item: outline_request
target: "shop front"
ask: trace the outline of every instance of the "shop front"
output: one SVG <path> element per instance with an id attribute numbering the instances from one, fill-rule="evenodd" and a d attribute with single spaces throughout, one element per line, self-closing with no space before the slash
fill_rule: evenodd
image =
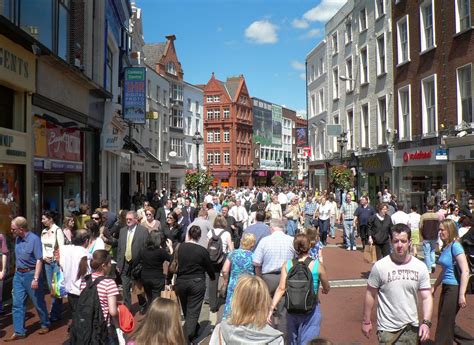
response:
<path id="1" fill-rule="evenodd" d="M 358 157 L 359 166 L 358 167 L 358 189 L 359 195 L 369 195 L 371 202 L 375 204 L 377 200 L 376 196 L 379 191 L 383 191 L 385 188 L 392 190 L 392 151 L 385 151 L 383 152 L 360 155 Z"/>
<path id="2" fill-rule="evenodd" d="M 310 162 L 309 168 L 310 184 L 311 188 L 313 188 L 316 192 L 316 190 L 321 191 L 326 190 L 328 187 L 328 182 L 326 164 L 324 163 L 318 163 L 314 164 L 313 162 Z"/>
<path id="3" fill-rule="evenodd" d="M 437 204 L 441 200 L 446 199 L 448 191 L 447 164 L 447 160 L 436 160 L 436 154 L 437 146 L 426 146 L 422 147 L 395 151 L 394 165 L 395 173 L 395 189 L 399 200 L 405 203 L 405 209 L 407 210 L 413 205 L 417 206 L 420 213 L 425 211 L 427 203 L 432 202 Z"/>
<path id="4" fill-rule="evenodd" d="M 34 169 L 35 173 L 34 180 L 35 219 L 37 227 L 41 229 L 40 218 L 42 210 L 49 210 L 54 211 L 58 214 L 57 225 L 62 225 L 64 216 L 70 215 L 74 212 L 79 210 L 79 206 L 82 201 L 81 197 L 83 189 L 82 185 L 83 171 L 83 156 L 82 152 L 83 142 L 83 137 L 81 132 L 76 129 L 69 129 L 61 127 L 38 116 L 34 116 L 34 123 L 35 150 L 34 157 Z"/>
<path id="5" fill-rule="evenodd" d="M 30 116 L 31 112 L 31 94 L 36 91 L 35 87 L 36 81 L 36 70 L 35 57 L 30 51 L 15 43 L 5 36 L 0 35 L 0 233 L 6 237 L 11 249 L 12 240 L 10 226 L 11 220 L 17 216 L 24 216 L 32 225 L 32 210 L 33 202 L 27 196 L 33 195 L 32 188 L 33 175 L 32 162 L 32 149 Z"/>
<path id="6" fill-rule="evenodd" d="M 448 150 L 449 163 L 448 164 L 448 181 L 450 182 L 448 185 L 448 195 L 454 193 L 460 205 L 467 205 L 469 197 L 474 196 L 474 153 L 473 146 L 462 146 L 458 147 L 450 147 Z M 466 137 L 461 139 L 468 139 Z"/>

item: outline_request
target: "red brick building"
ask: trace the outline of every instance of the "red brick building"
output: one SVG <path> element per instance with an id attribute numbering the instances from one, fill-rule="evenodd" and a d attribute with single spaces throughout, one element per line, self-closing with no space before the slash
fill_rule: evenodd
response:
<path id="1" fill-rule="evenodd" d="M 230 186 L 235 187 L 252 185 L 252 126 L 253 120 L 252 105 L 243 75 L 231 77 L 224 82 L 217 80 L 213 73 L 211 78 L 204 88 L 204 144 L 206 165 L 211 171 L 214 177 L 214 184 L 223 187 Z"/>
<path id="2" fill-rule="evenodd" d="M 395 140 L 394 165 L 397 178 L 395 191 L 400 201 L 405 201 L 407 209 L 412 205 L 416 205 L 420 208 L 430 200 L 437 201 L 454 192 L 461 203 L 465 204 L 467 196 L 474 193 L 474 171 L 471 167 L 473 157 L 471 150 L 474 140 L 472 132 L 473 116 L 473 100 L 474 90 L 473 83 L 474 37 L 472 27 L 473 1 L 444 1 L 426 0 L 420 1 L 398 0 L 392 7 L 392 23 L 394 62 L 394 117 L 398 140 Z"/>

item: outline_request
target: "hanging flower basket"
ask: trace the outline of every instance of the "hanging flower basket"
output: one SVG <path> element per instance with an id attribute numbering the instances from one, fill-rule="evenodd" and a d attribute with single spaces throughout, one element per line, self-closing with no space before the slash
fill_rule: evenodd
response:
<path id="1" fill-rule="evenodd" d="M 201 193 L 207 191 L 212 183 L 213 177 L 209 171 L 198 171 L 194 169 L 192 170 L 187 170 L 185 178 L 185 185 L 188 190 L 192 190 L 197 191 L 198 189 Z"/>
<path id="2" fill-rule="evenodd" d="M 331 182 L 333 186 L 337 189 L 343 189 L 348 190 L 354 186 L 354 176 L 350 168 L 344 165 L 335 166 L 331 167 L 330 176 Z"/>

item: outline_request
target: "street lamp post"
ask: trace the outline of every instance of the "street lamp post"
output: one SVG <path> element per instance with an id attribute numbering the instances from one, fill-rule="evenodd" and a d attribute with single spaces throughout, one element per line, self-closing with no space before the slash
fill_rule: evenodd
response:
<path id="1" fill-rule="evenodd" d="M 346 137 L 348 133 L 344 132 L 343 131 L 337 139 L 338 145 L 339 143 L 340 151 L 340 157 L 341 165 L 343 162 L 343 150 L 346 145 L 348 141 Z"/>
<path id="2" fill-rule="evenodd" d="M 198 174 L 200 173 L 199 154 L 199 147 L 203 142 L 203 138 L 201 134 L 197 129 L 192 139 L 193 142 L 196 146 L 197 157 L 196 158 L 196 165 Z M 198 206 L 200 202 L 200 188 L 198 184 L 197 191 L 197 202 Z"/>

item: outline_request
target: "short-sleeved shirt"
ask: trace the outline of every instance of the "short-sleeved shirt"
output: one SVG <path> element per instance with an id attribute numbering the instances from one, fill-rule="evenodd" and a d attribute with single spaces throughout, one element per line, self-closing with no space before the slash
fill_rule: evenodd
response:
<path id="1" fill-rule="evenodd" d="M 356 216 L 358 217 L 358 221 L 360 225 L 367 225 L 368 221 L 368 220 L 371 216 L 375 214 L 375 210 L 370 205 L 366 205 L 366 207 L 359 206 L 356 210 L 354 214 L 354 216 Z"/>
<path id="2" fill-rule="evenodd" d="M 106 278 L 97 284 L 97 290 L 102 311 L 103 311 L 104 319 L 108 320 L 109 313 L 108 298 L 110 296 L 114 296 L 119 295 L 119 291 L 117 286 L 114 280 L 110 278 Z M 94 282 L 96 278 L 102 276 L 95 272 L 92 275 L 92 279 Z M 81 283 L 81 292 L 86 286 L 86 282 L 84 279 Z M 110 324 L 110 319 L 107 323 Z"/>
<path id="3" fill-rule="evenodd" d="M 17 237 L 15 241 L 15 262 L 16 268 L 24 269 L 27 268 L 34 269 L 37 261 L 42 259 L 42 244 L 40 238 L 36 234 L 29 231 L 26 233 L 25 237 Z"/>
<path id="4" fill-rule="evenodd" d="M 253 262 L 257 265 L 262 267 L 262 274 L 274 272 L 280 272 L 282 267 L 283 263 L 294 258 L 295 257 L 295 253 L 293 245 L 294 238 L 286 234 L 282 231 L 275 231 L 274 233 L 261 239 L 253 255 Z"/>
<path id="5" fill-rule="evenodd" d="M 378 291 L 377 326 L 378 330 L 393 332 L 397 331 L 410 324 L 418 328 L 419 322 L 417 307 L 418 301 L 418 290 L 431 290 L 430 277 L 426 265 L 417 258 L 412 257 L 408 263 L 400 265 L 393 262 L 391 256 L 387 256 L 374 264 L 368 279 L 368 285 L 379 290 Z"/>
<path id="6" fill-rule="evenodd" d="M 439 262 L 443 269 L 443 278 L 442 283 L 446 285 L 460 285 L 455 276 L 455 271 L 454 262 L 453 253 L 456 258 L 459 255 L 464 254 L 464 250 L 462 246 L 459 242 L 454 242 L 444 248 L 439 258 Z"/>
<path id="7" fill-rule="evenodd" d="M 208 232 L 207 235 L 208 240 L 212 239 L 213 233 L 213 231 L 215 235 L 221 237 L 222 244 L 222 248 L 223 252 L 227 254 L 229 251 L 229 245 L 232 241 L 231 235 L 230 232 L 220 228 L 215 228 Z"/>
<path id="8" fill-rule="evenodd" d="M 244 233 L 248 233 L 252 234 L 256 237 L 256 241 L 253 250 L 255 250 L 260 242 L 263 238 L 270 235 L 270 229 L 265 223 L 256 221 L 256 223 L 251 225 L 247 227 Z"/>

